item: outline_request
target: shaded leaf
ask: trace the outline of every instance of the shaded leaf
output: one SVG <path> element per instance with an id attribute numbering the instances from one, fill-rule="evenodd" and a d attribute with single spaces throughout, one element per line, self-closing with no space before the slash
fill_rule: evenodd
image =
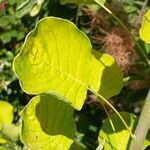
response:
<path id="1" fill-rule="evenodd" d="M 115 133 L 110 123 L 109 118 L 108 118 L 105 120 L 99 135 L 98 140 L 100 143 L 104 138 L 105 140 L 104 149 L 109 150 L 125 150 L 129 148 L 130 140 L 130 134 L 129 132 L 123 124 L 121 120 L 120 119 L 116 114 L 114 114 L 110 116 L 110 118 L 112 121 L 113 125 L 115 129 Z M 122 112 L 120 113 L 123 118 L 124 119 L 131 130 L 134 131 L 138 121 L 138 118 L 133 115 L 126 112 Z M 148 146 L 149 143 L 150 145 L 150 141 L 146 140 L 145 139 L 145 143 L 144 147 Z"/>
<path id="2" fill-rule="evenodd" d="M 69 148 L 73 142 L 75 134 L 74 122 L 73 117 L 73 110 L 69 103 L 67 103 L 65 98 L 55 93 L 50 93 L 52 94 L 38 96 L 34 97 L 25 108 L 21 113 L 21 116 L 23 120 L 22 131 L 21 138 L 27 147 L 32 149 L 33 150 L 41 149 L 48 150 L 65 150 L 69 149 Z"/>
<path id="3" fill-rule="evenodd" d="M 69 150 L 85 150 L 86 148 L 82 145 L 79 143 L 74 141 Z"/>
<path id="4" fill-rule="evenodd" d="M 121 89 L 123 85 L 123 76 L 114 59 L 109 55 L 105 54 L 101 54 L 100 52 L 94 51 L 93 50 L 93 54 L 90 67 L 90 76 L 89 84 L 91 88 L 95 90 L 99 93 L 104 97 L 107 99 L 108 99 L 113 96 L 117 94 L 118 94 Z"/>
<path id="5" fill-rule="evenodd" d="M 5 27 L 9 25 L 9 18 L 11 17 L 7 16 L 4 16 L 0 18 L 0 27 L 3 28 L 7 28 Z"/>
<path id="6" fill-rule="evenodd" d="M 146 51 L 147 54 L 150 54 L 150 44 L 146 43 L 144 43 L 144 47 Z"/>

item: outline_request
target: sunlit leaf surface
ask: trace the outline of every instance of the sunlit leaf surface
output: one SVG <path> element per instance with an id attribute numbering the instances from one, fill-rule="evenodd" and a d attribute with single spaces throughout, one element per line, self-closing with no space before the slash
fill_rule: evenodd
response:
<path id="1" fill-rule="evenodd" d="M 76 28 L 74 24 L 69 21 L 57 18 L 49 17 L 41 20 L 37 25 L 35 29 L 28 35 L 24 44 L 21 52 L 16 58 L 14 62 L 14 69 L 20 81 L 22 87 L 27 93 L 34 94 L 39 94 L 45 92 L 49 92 L 49 90 L 54 90 L 62 94 L 76 109 L 80 109 L 84 102 L 86 96 L 88 84 L 88 78 L 89 68 L 91 56 L 91 52 L 92 48 L 89 39 L 80 31 Z"/>
<path id="2" fill-rule="evenodd" d="M 7 102 L 3 101 L 0 101 L 0 124 L 8 124 L 12 122 L 13 120 L 14 114 L 13 110 L 13 106 Z"/>
<path id="3" fill-rule="evenodd" d="M 44 150 L 65 150 L 69 149 L 69 148 L 73 142 L 75 134 L 75 130 L 73 116 L 73 110 L 69 103 L 68 102 L 67 103 L 65 98 L 55 93 L 50 93 L 52 94 L 38 96 L 34 97 L 21 113 L 21 116 L 23 120 L 21 138 L 25 145 L 29 148 L 33 150 L 41 149 Z"/>
<path id="4" fill-rule="evenodd" d="M 99 138 L 98 139 L 99 143 L 100 143 L 105 139 L 104 149 L 109 150 L 125 150 L 129 149 L 130 140 L 130 134 L 129 132 L 123 124 L 119 117 L 115 114 L 114 114 L 105 120 L 101 130 L 99 134 Z M 137 124 L 138 118 L 131 114 L 126 112 L 121 112 L 121 115 L 128 125 L 131 130 L 134 131 Z M 150 143 L 150 134 L 148 134 L 149 138 L 148 136 L 146 140 L 145 139 L 144 147 L 148 146 Z M 110 120 L 112 121 L 115 132 L 113 129 L 111 125 Z"/>
<path id="5" fill-rule="evenodd" d="M 142 25 L 140 31 L 140 38 L 145 41 L 145 42 L 150 43 L 150 11 L 149 9 L 145 15 L 144 14 Z"/>

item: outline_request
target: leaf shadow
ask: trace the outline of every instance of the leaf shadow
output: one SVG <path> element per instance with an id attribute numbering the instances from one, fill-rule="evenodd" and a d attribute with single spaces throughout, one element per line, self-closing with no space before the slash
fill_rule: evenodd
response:
<path id="1" fill-rule="evenodd" d="M 113 114 L 110 119 L 111 119 L 112 122 L 115 129 L 115 133 L 125 130 L 127 130 L 125 126 L 118 116 L 115 114 Z M 105 123 L 105 127 L 103 129 L 104 132 L 108 134 L 113 134 L 114 132 L 110 123 L 109 119 L 107 119 Z M 131 120 L 133 118 L 131 117 L 125 112 L 121 112 L 120 114 L 126 123 L 130 128 L 132 122 Z"/>
<path id="2" fill-rule="evenodd" d="M 117 94 L 118 94 L 121 89 L 123 81 L 122 76 L 122 74 L 115 61 L 112 64 L 108 63 L 102 61 L 103 54 L 98 52 L 93 52 L 93 56 L 100 62 L 100 65 L 105 69 L 102 69 L 102 75 L 100 79 L 99 79 L 101 84 L 100 85 L 98 92 L 100 94 L 107 99 L 108 99 L 113 96 Z M 112 59 L 108 54 L 108 61 L 113 61 L 110 59 Z M 106 53 L 105 55 L 107 55 Z"/>
<path id="3" fill-rule="evenodd" d="M 41 128 L 43 131 L 44 132 L 49 135 L 52 136 L 62 135 L 72 140 L 74 139 L 75 135 L 75 130 L 73 114 L 73 109 L 70 105 L 70 104 L 65 101 L 62 100 L 62 97 L 54 94 L 52 95 L 46 94 L 48 95 L 42 95 L 40 96 L 40 100 L 35 109 L 35 114 L 39 123 L 40 123 Z"/>
<path id="4" fill-rule="evenodd" d="M 113 114 L 110 119 L 111 119 L 112 122 L 114 127 L 115 131 L 113 130 L 111 125 L 109 119 L 106 119 L 104 123 L 104 125 L 102 129 L 102 130 L 106 136 L 106 140 L 105 142 L 110 146 L 112 150 L 115 150 L 116 149 L 116 145 L 121 148 L 123 146 L 125 146 L 127 150 L 128 149 L 131 141 L 131 138 L 129 133 L 124 125 L 120 119 L 116 114 Z M 130 128 L 131 128 L 132 132 L 132 134 L 135 129 L 137 122 L 137 118 L 136 118 L 131 115 L 130 115 L 126 112 L 121 112 L 120 114 Z M 125 140 L 127 141 L 126 145 L 119 145 L 123 142 L 120 140 Z M 100 134 L 100 138 L 102 139 L 105 137 L 101 135 Z M 115 140 L 115 143 L 112 142 L 112 138 L 114 142 Z M 125 130 L 126 132 L 126 133 L 124 132 Z"/>

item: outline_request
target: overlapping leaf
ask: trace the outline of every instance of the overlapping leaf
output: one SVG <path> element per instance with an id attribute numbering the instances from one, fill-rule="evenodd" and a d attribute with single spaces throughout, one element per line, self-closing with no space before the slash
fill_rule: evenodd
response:
<path id="1" fill-rule="evenodd" d="M 74 122 L 73 117 L 73 110 L 69 103 L 67 103 L 65 98 L 56 93 L 51 93 L 47 95 L 43 95 L 34 97 L 21 113 L 21 115 L 23 119 L 22 131 L 21 138 L 28 148 L 34 150 L 40 149 L 47 150 L 65 150 L 69 149 L 69 148 L 73 142 L 75 134 Z"/>
<path id="2" fill-rule="evenodd" d="M 14 61 L 13 67 L 15 72 L 19 79 L 22 87 L 27 93 L 34 94 L 46 93 L 52 90 L 56 91 L 63 95 L 76 109 L 81 109 L 85 99 L 87 91 L 88 86 L 95 90 L 93 91 L 100 92 L 104 97 L 108 98 L 116 94 L 121 89 L 122 83 L 122 76 L 115 62 L 110 56 L 106 55 L 102 55 L 94 52 L 94 57 L 92 53 L 92 48 L 89 39 L 80 31 L 69 21 L 57 18 L 52 17 L 48 17 L 41 20 L 33 31 L 28 35 L 21 51 Z"/>
<path id="3" fill-rule="evenodd" d="M 122 83 L 122 76 L 117 67 L 114 61 L 110 56 L 99 54 L 96 52 L 92 52 L 92 47 L 89 40 L 86 35 L 76 28 L 76 26 L 69 21 L 63 19 L 52 17 L 46 17 L 39 22 L 36 27 L 27 37 L 21 51 L 15 59 L 13 64 L 13 68 L 17 76 L 24 91 L 31 94 L 47 94 L 49 95 L 35 96 L 23 111 L 21 115 L 23 119 L 22 134 L 22 140 L 29 148 L 34 149 L 40 148 L 49 149 L 68 149 L 73 142 L 74 132 L 74 126 L 71 106 L 62 100 L 68 101 L 77 109 L 81 109 L 85 99 L 87 91 L 90 86 L 94 91 L 98 92 L 107 98 L 114 95 L 120 90 Z M 63 96 L 59 96 L 55 93 L 52 94 L 51 91 L 55 91 Z M 117 81 L 112 79 L 117 76 Z"/>
<path id="4" fill-rule="evenodd" d="M 104 124 L 100 132 L 98 140 L 100 144 L 105 138 L 105 140 L 104 149 L 109 150 L 125 150 L 129 148 L 130 140 L 130 134 L 120 119 L 116 114 L 114 114 L 112 115 L 104 121 Z M 137 124 L 138 118 L 137 118 L 133 115 L 126 112 L 121 112 L 121 115 L 126 122 L 129 127 L 132 131 L 134 131 Z M 144 145 L 143 149 L 144 148 L 150 144 L 150 139 L 147 138 L 145 141 Z M 111 119 L 112 122 L 115 130 L 115 132 L 112 127 L 109 119 Z"/>
<path id="5" fill-rule="evenodd" d="M 14 62 L 14 69 L 19 79 L 23 89 L 28 93 L 35 94 L 39 94 L 44 92 L 48 92 L 50 90 L 54 90 L 62 94 L 71 103 L 72 103 L 75 108 L 80 109 L 82 106 L 86 96 L 88 83 L 88 79 L 89 67 L 91 56 L 91 50 L 92 48 L 89 39 L 80 31 L 69 21 L 57 18 L 49 17 L 43 19 L 39 22 L 37 26 L 27 37 L 24 45 L 20 54 L 16 58 Z"/>
<path id="6" fill-rule="evenodd" d="M 145 42 L 150 43 L 150 11 L 149 9 L 145 15 L 144 14 L 142 25 L 140 29 L 140 38 L 145 41 Z"/>
<path id="7" fill-rule="evenodd" d="M 93 55 L 91 60 L 90 71 L 90 76 L 89 83 L 90 87 L 107 99 L 108 99 L 114 95 L 118 94 L 121 89 L 123 85 L 122 78 L 123 78 L 122 74 L 117 65 L 114 59 L 110 56 L 106 54 L 101 54 L 100 52 L 94 51 L 93 50 Z"/>

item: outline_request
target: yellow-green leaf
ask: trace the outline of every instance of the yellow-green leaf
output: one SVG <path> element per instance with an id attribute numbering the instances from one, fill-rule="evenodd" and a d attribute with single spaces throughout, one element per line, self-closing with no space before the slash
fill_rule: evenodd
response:
<path id="1" fill-rule="evenodd" d="M 39 13 L 41 9 L 41 5 L 35 4 L 30 12 L 30 16 L 33 17 L 37 15 Z"/>
<path id="2" fill-rule="evenodd" d="M 129 131 L 126 128 L 120 119 L 116 114 L 114 114 L 112 115 L 104 121 L 104 123 L 99 134 L 98 140 L 100 144 L 105 138 L 105 140 L 104 149 L 109 150 L 125 150 L 129 149 L 130 140 L 131 140 Z M 133 115 L 126 112 L 122 112 L 120 113 L 123 118 L 126 122 L 129 127 L 132 131 L 132 132 L 134 131 L 138 121 L 138 118 Z M 143 149 L 144 148 L 150 144 L 150 141 L 147 139 L 146 138 Z M 111 120 L 114 127 L 115 131 L 113 130 L 111 125 L 110 120 Z"/>
<path id="3" fill-rule="evenodd" d="M 69 21 L 63 19 L 51 17 L 48 17 L 43 19 L 39 22 L 34 30 L 27 36 L 24 44 L 21 51 L 14 61 L 13 68 L 20 81 L 22 87 L 27 93 L 32 94 L 36 94 L 47 93 L 51 90 L 56 91 L 63 95 L 77 110 L 81 109 L 85 99 L 88 87 L 90 86 L 93 90 L 100 93 L 103 97 L 108 98 L 112 96 L 117 94 L 120 90 L 122 86 L 122 75 L 113 58 L 109 56 L 104 54 L 100 54 L 96 51 L 92 53 L 92 47 L 89 40 L 85 34 L 76 28 L 74 24 Z"/>
<path id="4" fill-rule="evenodd" d="M 5 101 L 0 101 L 0 124 L 8 124 L 12 122 L 14 114 L 13 113 L 13 106 L 7 102 Z"/>
<path id="5" fill-rule="evenodd" d="M 105 54 L 101 54 L 101 53 L 94 50 L 93 53 L 92 60 L 91 58 L 90 71 L 90 78 L 89 83 L 90 87 L 107 99 L 117 94 L 118 94 L 121 89 L 123 85 L 123 76 L 114 59 L 109 55 Z"/>
<path id="6" fill-rule="evenodd" d="M 4 138 L 0 137 L 0 144 L 6 144 L 7 142 Z"/>
<path id="7" fill-rule="evenodd" d="M 34 94 L 38 94 L 52 90 L 56 91 L 60 93 L 77 109 L 81 109 L 85 99 L 87 91 L 88 83 L 88 79 L 89 67 L 91 56 L 91 52 L 92 48 L 89 40 L 85 34 L 76 28 L 74 24 L 67 20 L 51 17 L 47 17 L 38 22 L 36 27 L 33 31 L 29 33 L 26 39 L 21 51 L 14 61 L 13 68 L 20 81 L 22 87 L 27 93 Z"/>
<path id="8" fill-rule="evenodd" d="M 140 31 L 140 38 L 145 41 L 145 42 L 150 43 L 150 11 L 149 9 L 145 15 L 144 14 L 142 25 Z"/>
<path id="9" fill-rule="evenodd" d="M 2 136 L 3 134 L 5 138 L 6 136 L 6 139 L 11 139 L 13 141 L 17 141 L 19 138 L 20 132 L 20 128 L 13 124 L 7 124 L 3 125 L 3 126 L 1 130 Z"/>
<path id="10" fill-rule="evenodd" d="M 0 150 L 7 150 L 2 146 L 0 146 Z"/>
<path id="11" fill-rule="evenodd" d="M 68 150 L 71 145 L 73 142 L 75 134 L 74 120 L 73 117 L 73 109 L 70 105 L 66 100 L 65 98 L 56 93 L 50 93 L 52 94 L 43 95 L 34 97 L 25 108 L 21 113 L 21 116 L 23 120 L 21 138 L 24 144 L 30 149 L 35 150 L 39 149 L 48 150 Z"/>

